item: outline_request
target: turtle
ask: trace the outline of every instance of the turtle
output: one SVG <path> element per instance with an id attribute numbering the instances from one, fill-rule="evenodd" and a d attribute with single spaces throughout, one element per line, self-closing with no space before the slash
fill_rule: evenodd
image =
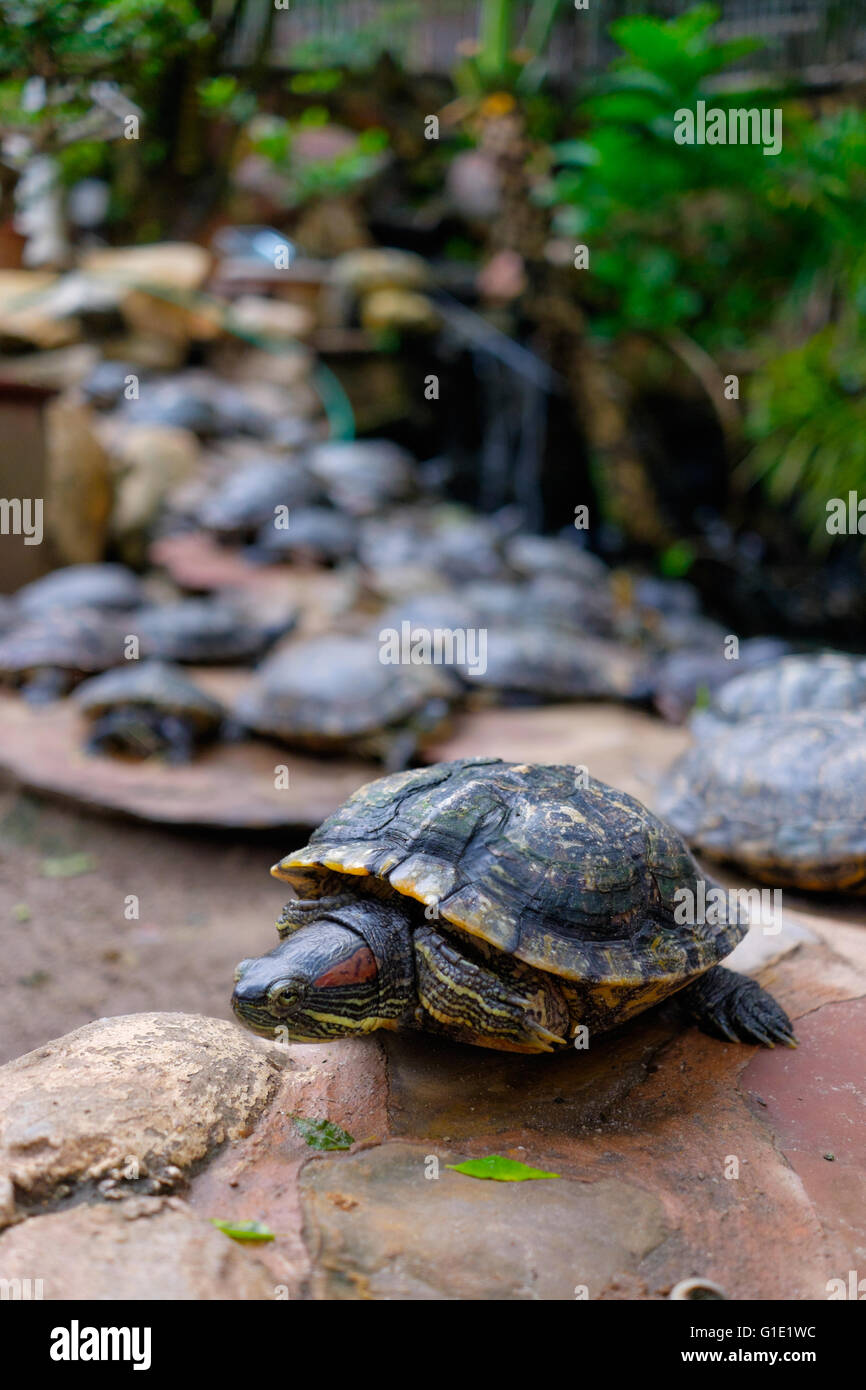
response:
<path id="1" fill-rule="evenodd" d="M 615 636 L 614 607 L 610 594 L 605 588 L 587 585 L 569 575 L 546 571 L 521 582 L 481 582 L 465 586 L 462 591 L 477 608 L 485 621 L 540 625 L 608 637 Z"/>
<path id="2" fill-rule="evenodd" d="M 298 459 L 267 457 L 232 471 L 205 501 L 199 510 L 197 519 L 200 526 L 225 541 L 253 541 L 262 527 L 273 523 L 281 508 L 293 509 L 310 505 L 319 500 L 321 493 L 319 487 Z"/>
<path id="3" fill-rule="evenodd" d="M 189 664 L 222 664 L 250 662 L 259 659 L 278 637 L 285 635 L 294 627 L 297 615 L 293 612 L 270 624 L 253 620 L 229 602 L 218 598 L 191 598 L 141 609 L 128 620 L 129 635 L 138 637 L 140 657 Z"/>
<path id="4" fill-rule="evenodd" d="M 173 665 L 158 661 L 131 661 L 85 681 L 74 693 L 73 699 L 91 724 L 86 746 L 89 752 L 119 754 L 141 759 L 159 756 L 174 764 L 189 761 L 197 747 L 217 736 L 223 724 L 225 713 L 220 703 L 201 690 Z"/>
<path id="5" fill-rule="evenodd" d="M 675 993 L 687 1015 L 705 1030 L 730 1041 L 795 1044 L 792 1027 L 780 1005 L 755 982 L 720 965 L 747 931 L 739 913 L 688 926 L 678 908 L 683 892 L 700 893 L 700 870 L 679 835 L 634 798 L 569 766 L 518 764 L 477 756 L 384 777 L 360 788 L 314 832 L 308 845 L 285 856 L 270 871 L 296 892 L 277 923 L 281 943 L 267 953 L 238 964 L 232 1001 L 236 1015 L 256 1033 L 302 1042 L 385 1029 L 419 1029 L 494 1050 L 544 1054 L 615 1027 Z"/>
<path id="6" fill-rule="evenodd" d="M 654 704 L 658 712 L 671 723 L 682 723 L 700 701 L 706 703 L 729 682 L 746 670 L 755 669 L 774 661 L 788 651 L 788 644 L 782 639 L 766 637 L 748 638 L 739 643 L 737 658 L 728 658 L 725 651 L 725 638 L 721 637 L 718 646 L 697 648 L 685 647 L 657 657 L 650 662 Z"/>
<path id="7" fill-rule="evenodd" d="M 392 508 L 383 515 L 363 518 L 360 530 L 359 557 L 377 589 L 386 596 L 404 596 L 410 592 L 432 592 L 445 586 L 509 579 L 510 573 L 501 548 L 509 530 L 510 518 L 506 512 L 481 516 L 462 504 L 447 503 L 423 506 L 401 506 Z"/>
<path id="8" fill-rule="evenodd" d="M 251 685 L 238 699 L 235 712 L 240 723 L 253 731 L 317 753 L 350 753 L 384 761 L 389 768 L 402 767 L 413 758 L 423 736 L 435 733 L 444 722 L 457 689 L 453 675 L 437 666 L 386 663 L 373 633 L 354 636 L 330 634 L 293 641 L 273 653 L 257 669 Z"/>
<path id="9" fill-rule="evenodd" d="M 96 609 L 53 610 L 18 622 L 15 627 L 0 638 L 0 682 L 20 688 L 27 699 L 34 703 L 58 698 L 66 694 L 86 676 L 103 671 L 119 663 L 124 656 L 124 630 L 128 619 Z"/>
<path id="10" fill-rule="evenodd" d="M 329 441 L 312 445 L 304 456 L 306 465 L 335 507 L 354 516 L 370 516 L 380 511 L 388 504 L 410 498 L 417 485 L 415 460 L 404 448 L 386 439 L 367 439 L 344 441 Z"/>
<path id="11" fill-rule="evenodd" d="M 275 524 L 274 518 L 264 524 L 259 533 L 255 549 L 258 556 L 265 560 L 304 561 L 332 566 L 357 557 L 358 529 L 354 519 L 332 508 L 321 506 L 309 506 L 291 509 L 284 527 Z"/>
<path id="12" fill-rule="evenodd" d="M 91 563 L 66 566 L 53 571 L 31 582 L 19 589 L 15 597 L 17 612 L 24 617 L 39 616 L 58 609 L 65 611 L 76 608 L 101 609 L 119 611 L 134 609 L 142 602 L 143 594 L 141 582 L 135 573 L 124 565 L 113 563 Z"/>
<path id="13" fill-rule="evenodd" d="M 478 583 L 453 591 L 418 595 L 387 608 L 376 621 L 381 641 L 389 633 L 399 634 L 406 647 L 438 644 L 446 663 L 470 690 L 506 703 L 534 704 L 557 700 L 606 698 L 644 700 L 649 692 L 641 658 L 626 647 L 554 621 L 561 614 L 554 605 L 552 618 L 532 586 Z"/>
<path id="14" fill-rule="evenodd" d="M 459 661 L 456 670 L 471 684 L 472 690 L 493 693 L 503 703 L 533 704 L 570 700 L 610 699 L 640 702 L 646 700 L 649 690 L 641 658 L 621 644 L 561 628 L 525 622 L 519 625 L 500 624 L 482 628 L 483 642 L 477 641 L 480 654 L 476 661 Z"/>
<path id="15" fill-rule="evenodd" d="M 807 710 L 756 716 L 701 739 L 675 763 L 659 793 L 658 808 L 698 852 L 739 865 L 758 881 L 777 887 L 859 894 L 866 893 L 866 715 L 848 710 Z"/>
<path id="16" fill-rule="evenodd" d="M 691 731 L 699 738 L 725 731 L 733 725 L 756 716 L 784 716 L 798 710 L 845 710 L 866 712 L 866 658 L 839 652 L 828 651 L 817 654 L 790 655 L 736 675 L 717 692 L 707 708 L 696 711 L 691 720 Z"/>
<path id="17" fill-rule="evenodd" d="M 206 438 L 242 435 L 265 438 L 269 430 L 269 420 L 239 387 L 204 371 L 194 369 L 167 376 L 151 379 L 137 397 L 120 401 L 120 418 L 127 423 L 180 427 Z"/>

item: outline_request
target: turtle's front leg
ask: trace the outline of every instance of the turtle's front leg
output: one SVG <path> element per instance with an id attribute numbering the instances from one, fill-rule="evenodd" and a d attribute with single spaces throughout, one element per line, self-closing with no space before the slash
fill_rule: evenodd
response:
<path id="1" fill-rule="evenodd" d="M 454 1040 L 493 1049 L 522 1052 L 548 1052 L 568 1044 L 569 1013 L 555 980 L 508 957 L 497 954 L 483 964 L 461 952 L 460 945 L 425 923 L 413 932 L 417 994 L 421 1007 L 419 1025 L 433 1032 L 444 1032 Z"/>

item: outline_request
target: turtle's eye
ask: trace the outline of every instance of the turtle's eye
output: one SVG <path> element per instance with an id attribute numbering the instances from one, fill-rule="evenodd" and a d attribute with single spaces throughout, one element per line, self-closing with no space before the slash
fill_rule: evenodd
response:
<path id="1" fill-rule="evenodd" d="M 282 983 L 273 987 L 268 993 L 269 1003 L 280 1009 L 289 1009 L 295 1006 L 304 996 L 307 988 L 300 982 L 294 981 L 287 983 Z"/>

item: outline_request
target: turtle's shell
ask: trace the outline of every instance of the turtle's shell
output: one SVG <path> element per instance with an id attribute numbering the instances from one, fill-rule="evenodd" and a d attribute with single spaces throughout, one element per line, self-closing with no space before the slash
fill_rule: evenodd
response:
<path id="1" fill-rule="evenodd" d="M 686 887 L 697 895 L 699 871 L 681 837 L 633 798 L 594 779 L 584 785 L 573 767 L 518 765 L 477 757 L 390 776 L 362 787 L 314 833 L 308 846 L 287 856 L 271 872 L 294 886 L 300 897 L 315 898 L 337 891 L 338 874 L 363 891 L 381 881 L 401 895 L 437 905 L 438 916 L 452 927 L 532 966 L 566 979 L 601 983 L 659 986 L 659 997 L 729 954 L 746 930 L 742 925 L 682 925 L 675 922 L 675 891 Z"/>
<path id="2" fill-rule="evenodd" d="M 804 711 L 752 718 L 699 742 L 676 763 L 660 798 L 660 810 L 698 851 L 739 864 L 764 883 L 828 891 L 866 892 L 866 717 L 848 711 Z"/>
<path id="3" fill-rule="evenodd" d="M 782 716 L 801 710 L 866 710 L 866 659 L 842 653 L 828 652 L 818 655 L 788 656 L 776 662 L 739 674 L 718 691 L 710 706 L 693 724 L 696 733 L 719 729 L 758 716 Z"/>
<path id="4" fill-rule="evenodd" d="M 281 559 L 309 559 L 325 563 L 335 563 L 355 557 L 358 542 L 357 525 L 354 519 L 332 508 L 312 506 L 292 509 L 286 529 L 275 528 L 273 518 L 262 527 L 258 537 L 258 545 L 268 558 Z"/>
<path id="5" fill-rule="evenodd" d="M 198 520 L 204 528 L 225 536 L 253 534 L 268 523 L 273 523 L 277 507 L 295 508 L 308 505 L 317 499 L 319 488 L 302 465 L 295 460 L 270 458 L 245 466 L 230 474 L 202 506 Z"/>
<path id="6" fill-rule="evenodd" d="M 129 631 L 139 637 L 141 657 L 192 664 L 241 662 L 257 659 L 274 639 L 275 632 L 252 622 L 228 603 L 210 599 L 185 599 L 174 603 L 142 609 L 129 620 Z M 288 620 L 281 629 L 287 632 L 293 624 Z"/>
<path id="7" fill-rule="evenodd" d="M 167 663 L 155 661 L 134 661 L 86 680 L 76 691 L 73 697 L 85 715 L 96 718 L 119 706 L 132 706 L 156 709 L 189 720 L 204 730 L 215 729 L 223 718 L 223 710 L 219 703 L 188 680 L 181 671 Z"/>
<path id="8" fill-rule="evenodd" d="M 457 668 L 475 689 L 495 690 L 501 694 L 525 696 L 539 701 L 606 698 L 641 699 L 647 693 L 640 659 L 627 648 L 601 638 L 589 637 L 577 632 L 525 623 L 513 626 L 501 625 L 489 627 L 486 639 L 486 669 L 472 668 L 468 663 Z"/>
<path id="9" fill-rule="evenodd" d="M 258 668 L 254 681 L 237 703 L 238 718 L 258 732 L 302 741 L 354 739 L 405 722 L 435 694 L 447 698 L 453 685 L 441 668 L 383 664 L 379 658 L 379 648 L 372 636 L 355 637 L 331 635 L 297 641 L 274 653 Z"/>
<path id="10" fill-rule="evenodd" d="M 96 609 L 53 609 L 43 615 L 25 620 L 0 638 L 0 677 L 16 679 L 36 670 L 53 668 L 73 674 L 101 672 L 123 660 L 123 640 L 128 617 L 123 619 Z"/>
<path id="11" fill-rule="evenodd" d="M 370 516 L 389 503 L 409 497 L 415 489 L 415 465 L 411 455 L 397 444 L 385 439 L 330 441 L 312 446 L 304 459 L 311 473 L 321 484 L 331 502 L 338 508 L 356 516 Z"/>
<path id="12" fill-rule="evenodd" d="M 134 573 L 123 565 L 110 563 L 72 565 L 58 569 L 26 585 L 17 592 L 16 599 L 18 612 L 25 617 L 40 616 L 55 609 L 91 608 L 96 609 L 124 610 L 134 608 L 141 602 L 142 596 L 140 581 Z"/>

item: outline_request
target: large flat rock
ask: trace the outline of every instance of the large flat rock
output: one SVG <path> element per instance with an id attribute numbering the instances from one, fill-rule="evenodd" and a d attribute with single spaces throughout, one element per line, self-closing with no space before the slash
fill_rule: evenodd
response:
<path id="1" fill-rule="evenodd" d="M 155 760 L 141 762 L 88 754 L 85 750 L 86 726 L 74 703 L 66 700 L 35 707 L 14 695 L 0 694 L 0 716 L 5 732 L 0 749 L 0 770 L 22 787 L 88 807 L 166 825 L 187 825 L 248 829 L 314 827 L 341 804 L 359 785 L 380 774 L 375 765 L 356 759 L 328 759 L 309 757 L 267 740 L 222 741 L 205 748 L 187 764 L 171 765 Z M 249 680 L 249 673 L 195 670 L 190 673 L 195 681 L 230 706 L 239 688 Z"/>

